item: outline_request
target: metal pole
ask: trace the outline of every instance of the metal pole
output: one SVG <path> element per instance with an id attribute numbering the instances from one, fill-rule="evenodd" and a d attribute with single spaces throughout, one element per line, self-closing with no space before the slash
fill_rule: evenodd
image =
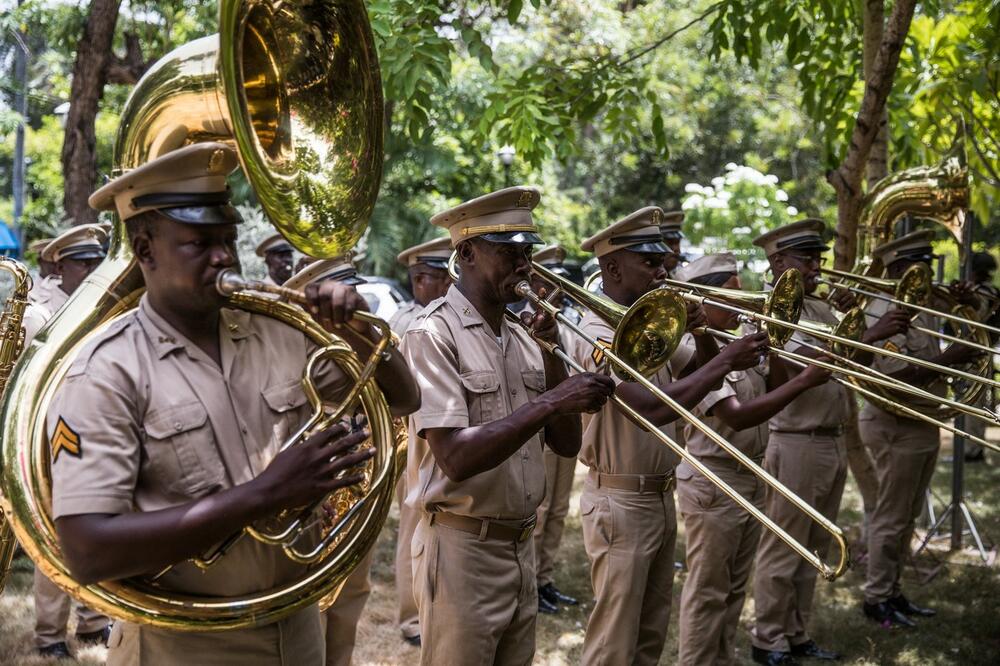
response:
<path id="1" fill-rule="evenodd" d="M 965 438 L 956 434 L 954 439 L 953 450 L 952 505 L 957 508 L 962 506 L 964 499 L 964 470 Z M 967 219 L 963 231 L 963 237 L 959 255 L 961 264 L 959 268 L 961 279 L 966 280 L 971 279 L 971 270 L 973 231 L 976 221 L 974 212 L 967 210 Z M 954 509 L 951 513 L 951 550 L 961 550 L 964 528 L 964 516 L 962 511 Z M 962 431 L 965 427 L 965 417 L 962 413 L 955 418 L 956 428 Z"/>
<path id="2" fill-rule="evenodd" d="M 27 53 L 24 38 L 24 34 L 19 31 L 15 36 L 15 53 L 14 72 L 15 88 L 13 98 L 13 109 L 22 116 L 15 131 L 15 144 L 13 160 L 12 186 L 14 203 L 12 221 L 12 230 L 18 239 L 19 245 L 23 245 L 23 235 L 20 224 L 24 206 L 25 178 L 25 126 L 27 122 Z M 18 6 L 22 6 L 23 0 L 18 0 Z"/>

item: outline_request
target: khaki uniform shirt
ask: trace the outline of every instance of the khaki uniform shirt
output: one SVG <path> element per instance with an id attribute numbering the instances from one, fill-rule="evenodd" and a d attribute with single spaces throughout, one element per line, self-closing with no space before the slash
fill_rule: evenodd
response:
<path id="1" fill-rule="evenodd" d="M 810 431 L 819 428 L 831 428 L 845 425 L 849 417 L 848 400 L 854 399 L 843 386 L 831 381 L 803 392 L 770 420 L 770 429 L 780 431 Z M 804 301 L 801 320 L 835 326 L 839 321 L 830 305 L 819 299 L 807 296 Z M 793 352 L 804 342 L 815 345 L 826 346 L 824 340 L 796 331 L 791 340 L 785 345 L 784 349 Z"/>
<path id="2" fill-rule="evenodd" d="M 547 389 L 541 349 L 520 326 L 503 318 L 500 326 L 501 336 L 499 341 L 479 312 L 453 284 L 445 296 L 430 303 L 416 319 L 404 336 L 401 349 L 420 388 L 422 399 L 420 409 L 409 417 L 408 506 L 423 512 L 445 511 L 471 517 L 521 521 L 533 516 L 545 493 L 545 479 L 541 432 L 535 434 L 515 453 L 497 467 L 460 482 L 451 481 L 439 468 L 423 434 L 429 428 L 457 429 L 481 425 L 505 418 L 518 408 L 534 400 Z"/>
<path id="3" fill-rule="evenodd" d="M 49 410 L 47 425 L 52 450 L 53 518 L 81 514 L 119 514 L 170 508 L 252 480 L 265 469 L 289 435 L 308 418 L 310 411 L 301 387 L 301 374 L 307 355 L 316 347 L 302 333 L 272 318 L 224 308 L 219 327 L 222 368 L 158 315 L 143 296 L 139 308 L 108 327 L 87 346 L 72 365 Z M 188 561 L 174 566 L 159 582 L 166 587 L 184 593 L 233 596 L 262 591 L 297 577 L 303 570 L 275 548 L 245 537 L 219 562 L 203 573 Z M 317 378 L 325 390 L 341 391 L 347 383 L 339 369 L 329 365 L 318 369 Z"/>
<path id="4" fill-rule="evenodd" d="M 932 359 L 942 352 L 937 338 L 911 328 L 904 334 L 900 334 L 878 342 L 878 346 L 910 356 L 926 360 Z M 876 370 L 885 374 L 892 374 L 908 367 L 907 362 L 875 353 L 871 367 Z M 867 326 L 871 326 L 889 310 L 897 306 L 879 299 L 872 299 L 865 309 Z M 938 379 L 921 388 L 940 396 L 945 396 L 947 392 L 947 384 L 942 375 L 938 375 Z M 938 323 L 934 317 L 926 313 L 920 313 L 912 324 L 937 331 Z M 906 396 L 901 399 L 907 406 L 936 408 L 939 404 L 911 396 Z M 935 303 L 934 308 L 943 306 Z"/>
<path id="5" fill-rule="evenodd" d="M 663 474 L 673 471 L 679 459 L 668 447 L 647 431 L 635 425 L 612 403 L 608 402 L 598 413 L 583 415 L 583 441 L 579 459 L 590 468 L 603 474 L 626 475 L 652 475 Z M 610 365 L 603 355 L 580 337 L 575 335 L 572 345 L 572 357 L 588 371 L 609 374 L 618 385 L 622 380 L 610 370 Z M 614 336 L 613 329 L 589 310 L 583 316 L 580 326 L 588 335 L 610 344 Z M 673 380 L 668 364 L 650 379 L 659 386 L 665 386 Z M 676 442 L 675 426 L 671 423 L 661 429 Z"/>
<path id="6" fill-rule="evenodd" d="M 737 431 L 726 425 L 723 421 L 713 414 L 713 409 L 716 405 L 733 396 L 741 403 L 746 403 L 767 392 L 765 375 L 762 368 L 757 367 L 744 371 L 734 371 L 727 374 L 721 387 L 707 394 L 692 411 L 697 416 L 707 425 L 751 459 L 759 459 L 763 457 L 768 441 L 768 423 L 764 422 L 755 427 Z M 685 438 L 688 450 L 700 459 L 713 458 L 721 458 L 727 461 L 733 460 L 715 442 L 689 424 L 685 425 Z"/>
<path id="7" fill-rule="evenodd" d="M 389 325 L 391 329 L 397 336 L 402 337 L 408 329 L 423 308 L 415 301 L 411 301 L 398 308 L 389 321 Z"/>
<path id="8" fill-rule="evenodd" d="M 25 343 L 29 342 L 49 319 L 51 319 L 66 302 L 70 296 L 61 287 L 61 276 L 50 275 L 34 283 L 28 295 L 28 306 L 26 307 L 22 324 L 25 330 Z"/>

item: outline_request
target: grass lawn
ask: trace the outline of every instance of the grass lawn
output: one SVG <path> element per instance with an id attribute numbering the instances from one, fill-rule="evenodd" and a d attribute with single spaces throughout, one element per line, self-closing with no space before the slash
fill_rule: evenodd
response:
<path id="1" fill-rule="evenodd" d="M 865 620 L 860 611 L 863 567 L 856 567 L 836 583 L 819 583 L 812 634 L 821 645 L 844 653 L 848 664 L 924 665 L 939 664 L 1000 664 L 1000 570 L 995 566 L 984 566 L 972 550 L 948 554 L 945 540 L 917 559 L 921 575 L 909 567 L 904 589 L 915 602 L 936 607 L 940 612 L 933 622 L 922 621 L 920 631 L 886 631 Z M 578 664 L 591 596 L 588 565 L 582 542 L 578 504 L 582 476 L 579 472 L 559 561 L 558 584 L 567 592 L 585 601 L 577 608 L 565 609 L 555 616 L 539 616 L 536 664 Z M 373 590 L 360 625 L 355 660 L 359 664 L 408 664 L 417 662 L 418 651 L 401 641 L 395 623 L 393 564 L 396 522 L 395 508 L 376 551 L 372 573 Z M 51 663 L 31 655 L 33 614 L 30 561 L 17 560 L 14 572 L 0 601 L 0 663 L 22 665 Z M 994 454 L 991 463 L 967 466 L 968 502 L 979 519 L 985 537 L 1000 538 L 1000 455 Z M 855 539 L 861 515 L 861 502 L 853 481 L 849 479 L 839 523 Z M 677 650 L 676 616 L 684 574 L 679 572 L 674 590 L 674 616 L 661 663 L 673 664 Z M 950 497 L 950 463 L 940 461 L 933 485 L 939 504 Z M 90 648 L 78 653 L 80 664 L 103 664 L 103 648 Z M 740 659 L 749 664 L 750 643 L 746 631 L 740 633 L 738 648 Z M 752 598 L 743 612 L 743 629 L 747 629 L 752 618 Z M 683 554 L 683 524 L 677 552 Z M 947 439 L 941 457 L 951 454 Z M 921 580 L 925 574 L 934 574 L 929 583 Z M 993 429 L 991 439 L 996 442 L 1000 432 Z"/>

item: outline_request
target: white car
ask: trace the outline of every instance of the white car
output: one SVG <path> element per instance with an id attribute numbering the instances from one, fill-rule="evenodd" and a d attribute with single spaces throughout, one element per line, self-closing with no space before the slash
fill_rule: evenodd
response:
<path id="1" fill-rule="evenodd" d="M 357 290 L 367 301 L 370 311 L 378 317 L 388 322 L 401 306 L 413 298 L 397 281 L 382 277 L 358 275 L 367 282 L 356 285 Z"/>

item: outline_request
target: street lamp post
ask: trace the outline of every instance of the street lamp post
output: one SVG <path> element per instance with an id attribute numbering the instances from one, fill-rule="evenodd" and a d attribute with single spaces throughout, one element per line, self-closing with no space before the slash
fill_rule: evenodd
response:
<path id="1" fill-rule="evenodd" d="M 505 145 L 498 151 L 497 155 L 504 168 L 504 187 L 506 188 L 511 186 L 510 177 L 511 168 L 515 158 L 515 149 L 509 145 Z"/>

